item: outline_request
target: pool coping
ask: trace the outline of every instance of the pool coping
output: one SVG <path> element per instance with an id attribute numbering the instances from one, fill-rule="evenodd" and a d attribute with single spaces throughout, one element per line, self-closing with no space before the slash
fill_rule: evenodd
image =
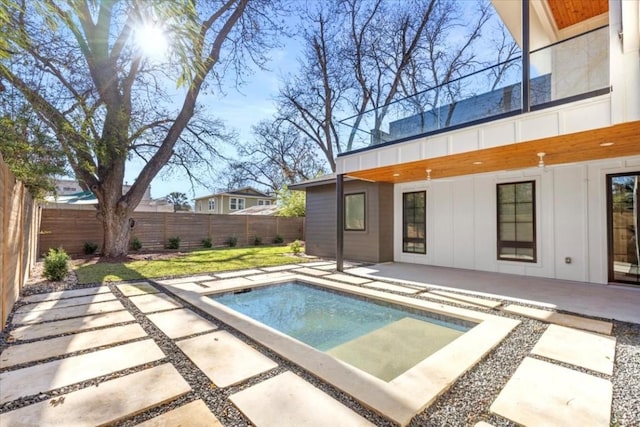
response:
<path id="1" fill-rule="evenodd" d="M 228 282 L 224 283 L 208 282 L 204 285 L 162 285 L 170 292 L 186 302 L 200 309 L 256 341 L 351 396 L 367 407 L 402 426 L 407 425 L 414 416 L 428 406 L 443 393 L 463 374 L 477 363 L 506 337 L 521 321 L 476 311 L 336 282 L 331 280 L 299 274 L 285 274 L 280 277 L 258 280 L 251 284 Z M 209 298 L 210 294 L 281 283 L 286 280 L 298 280 L 315 285 L 391 303 L 404 305 L 412 308 L 465 319 L 479 324 L 452 342 L 391 381 L 386 382 L 229 308 Z"/>

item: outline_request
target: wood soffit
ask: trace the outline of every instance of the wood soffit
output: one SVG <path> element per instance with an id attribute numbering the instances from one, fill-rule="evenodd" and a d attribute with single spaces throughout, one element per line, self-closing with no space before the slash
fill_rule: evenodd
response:
<path id="1" fill-rule="evenodd" d="M 475 174 L 531 168 L 537 167 L 539 159 L 537 153 L 544 152 L 544 164 L 548 166 L 620 157 L 640 154 L 640 120 L 603 128 L 524 142 L 405 163 L 348 173 L 346 175 L 355 178 L 377 182 L 398 183 L 426 180 L 426 169 L 431 169 L 431 179 L 435 179 Z"/>
<path id="2" fill-rule="evenodd" d="M 548 0 L 548 5 L 551 12 L 556 23 L 557 28 L 561 30 L 599 15 L 608 12 L 608 0 Z"/>

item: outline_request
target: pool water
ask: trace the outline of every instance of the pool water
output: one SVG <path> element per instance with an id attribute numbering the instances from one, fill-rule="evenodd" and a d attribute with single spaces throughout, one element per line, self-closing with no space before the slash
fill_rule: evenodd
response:
<path id="1" fill-rule="evenodd" d="M 391 380 L 452 341 L 476 324 L 463 321 L 451 322 L 431 317 L 425 312 L 348 295 L 297 282 L 279 284 L 210 296 L 213 300 L 307 344 L 387 381 Z"/>

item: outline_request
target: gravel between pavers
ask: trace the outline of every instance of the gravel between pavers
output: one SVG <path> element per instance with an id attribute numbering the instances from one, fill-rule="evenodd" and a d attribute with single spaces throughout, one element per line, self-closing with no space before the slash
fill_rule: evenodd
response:
<path id="1" fill-rule="evenodd" d="M 180 398 L 132 417 L 113 424 L 117 426 L 132 426 L 197 399 L 202 399 L 224 426 L 248 426 L 250 422 L 228 399 L 230 395 L 288 370 L 293 372 L 375 424 L 384 427 L 394 424 L 364 407 L 353 398 L 319 379 L 196 308 L 189 308 L 216 324 L 220 330 L 226 330 L 277 363 L 278 367 L 235 386 L 217 389 L 206 376 L 180 351 L 175 342 L 164 334 L 112 284 L 110 289 L 167 356 L 159 361 L 37 395 L 23 398 L 0 406 L 0 413 L 59 396 L 82 388 L 168 362 L 174 366 L 192 387 L 192 391 Z M 456 426 L 471 425 L 484 420 L 497 427 L 515 427 L 517 424 L 489 412 L 489 408 L 503 387 L 525 357 L 529 356 L 532 348 L 547 328 L 547 323 L 493 310 L 480 309 L 480 311 L 523 321 L 510 334 L 479 363 L 465 374 L 427 409 L 414 417 L 409 425 L 413 427 L 424 426 Z M 604 378 L 610 378 L 613 384 L 612 425 L 623 427 L 640 427 L 640 325 L 614 321 L 613 335 L 617 337 L 615 366 L 613 376 L 597 375 Z M 92 286 L 77 286 L 72 279 L 63 283 L 43 284 L 24 288 L 23 296 L 66 289 L 78 289 Z M 0 352 L 13 343 L 7 341 L 12 326 L 0 335 Z M 10 321 L 16 308 L 24 304 L 18 302 L 9 317 Z M 20 367 L 36 365 L 46 361 L 37 361 Z M 571 367 L 573 369 L 594 374 L 581 368 Z M 168 294 L 162 286 L 155 284 L 157 288 Z M 74 353 L 80 354 L 96 350 L 92 349 Z"/>

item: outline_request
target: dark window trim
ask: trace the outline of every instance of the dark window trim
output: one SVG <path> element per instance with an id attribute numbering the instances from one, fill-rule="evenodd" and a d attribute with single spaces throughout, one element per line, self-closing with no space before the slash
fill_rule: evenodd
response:
<path id="1" fill-rule="evenodd" d="M 367 197 L 365 191 L 359 191 L 361 192 L 347 193 L 344 194 L 344 231 L 355 231 L 360 232 L 367 231 Z M 363 207 L 363 220 L 364 224 L 363 228 L 348 228 L 347 223 L 347 206 L 348 206 L 346 201 L 348 196 L 355 196 L 357 195 L 362 195 L 364 200 L 363 201 L 364 206 Z"/>
<path id="2" fill-rule="evenodd" d="M 402 193 L 402 252 L 410 254 L 417 254 L 422 255 L 426 254 L 426 213 L 427 195 L 425 190 L 421 190 L 419 191 L 411 191 Z M 425 226 L 425 238 L 410 238 L 405 235 L 406 228 L 405 225 L 405 195 L 410 194 L 416 194 L 419 193 L 424 193 L 424 208 L 423 210 L 424 214 L 423 219 Z M 419 252 L 415 251 L 405 251 L 405 242 L 412 243 L 424 243 L 424 251 Z"/>
<path id="3" fill-rule="evenodd" d="M 496 186 L 496 235 L 497 251 L 496 255 L 498 261 L 521 262 L 533 264 L 538 262 L 537 243 L 537 221 L 536 184 L 536 180 L 528 180 L 526 181 L 521 181 L 498 183 Z M 531 182 L 532 186 L 532 200 L 533 242 L 505 241 L 500 240 L 500 210 L 499 189 L 501 185 L 509 185 L 526 184 Z M 531 248 L 533 251 L 533 260 L 510 258 L 504 258 L 500 255 L 502 247 L 527 248 Z"/>

